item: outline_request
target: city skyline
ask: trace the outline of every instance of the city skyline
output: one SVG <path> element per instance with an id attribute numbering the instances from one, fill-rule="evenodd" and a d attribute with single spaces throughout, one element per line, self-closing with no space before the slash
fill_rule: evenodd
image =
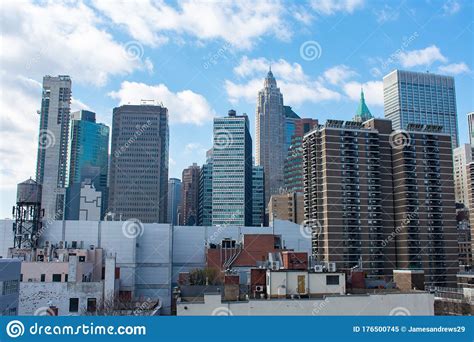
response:
<path id="1" fill-rule="evenodd" d="M 256 97 L 270 64 L 287 103 L 301 116 L 325 121 L 331 117 L 347 121 L 354 116 L 362 84 L 367 103 L 374 117 L 383 117 L 382 77 L 395 69 L 455 75 L 460 144 L 468 141 L 466 115 L 473 109 L 472 51 L 464 48 L 469 42 L 471 3 L 467 1 L 449 2 L 376 4 L 369 7 L 365 1 L 357 1 L 353 7 L 344 2 L 325 7 L 315 4 L 308 7 L 264 2 L 251 11 L 244 5 L 209 5 L 209 11 L 223 19 L 225 6 L 235 10 L 229 21 L 235 24 L 239 15 L 245 17 L 245 25 L 260 18 L 262 24 L 258 30 L 252 26 L 244 33 L 235 34 L 227 28 L 211 34 L 198 24 L 191 24 L 187 30 L 170 40 L 168 34 L 180 30 L 190 10 L 186 5 L 161 5 L 172 10 L 172 28 L 159 27 L 138 14 L 137 18 L 149 25 L 145 32 L 137 32 L 131 24 L 120 30 L 120 17 L 105 4 L 62 4 L 50 5 L 26 4 L 20 7 L 14 3 L 7 4 L 2 14 L 2 29 L 8 42 L 16 43 L 1 56 L 4 69 L 2 103 L 2 126 L 6 128 L 2 146 L 2 157 L 5 162 L 1 172 L 2 217 L 11 217 L 10 207 L 14 202 L 16 184 L 34 175 L 35 158 L 28 157 L 36 153 L 39 118 L 34 114 L 40 106 L 42 75 L 68 74 L 73 80 L 71 110 L 88 109 L 97 113 L 97 120 L 111 127 L 112 109 L 119 105 L 153 99 L 170 110 L 170 177 L 180 178 L 183 169 L 194 162 L 201 166 L 205 161 L 205 151 L 212 146 L 212 119 L 225 114 L 230 107 L 248 115 L 255 149 L 255 113 Z M 97 49 L 87 44 L 66 45 L 78 31 L 62 32 L 59 27 L 67 20 L 88 32 Z M 26 28 L 12 32 L 13 22 L 13 17 L 16 25 L 27 20 L 37 27 L 46 19 L 50 22 L 49 31 L 28 32 Z M 112 18 L 110 25 L 101 27 L 92 19 L 100 15 Z M 314 55 L 302 54 L 311 41 L 313 49 Z M 59 52 L 71 48 L 73 59 Z M 108 52 L 115 55 L 114 63 L 109 63 Z M 48 34 L 58 39 L 48 44 Z M 435 30 L 438 25 L 445 27 L 442 33 Z M 92 51 L 86 58 L 82 58 L 83 51 Z M 195 134 L 187 134 L 191 128 Z M 67 10 L 68 15 L 60 16 Z"/>
<path id="2" fill-rule="evenodd" d="M 0 316 L 12 316 L 4 330 L 9 337 L 44 335 L 58 327 L 22 319 L 26 316 L 132 316 L 329 316 L 414 316 L 374 326 L 360 322 L 352 326 L 353 336 L 382 333 L 471 333 L 462 322 L 418 325 L 414 317 L 474 315 L 474 4 L 473 0 L 212 0 L 128 0 L 113 2 L 106 0 L 26 0 L 22 2 L 5 1 L 0 10 L 1 38 L 7 48 L 0 55 L 0 127 L 2 134 L 0 154 Z M 53 331 L 55 335 L 135 335 L 146 331 L 146 325 L 134 326 L 133 319 L 108 326 L 90 323 L 90 329 Z M 178 330 L 174 332 L 177 337 L 195 336 Z"/>

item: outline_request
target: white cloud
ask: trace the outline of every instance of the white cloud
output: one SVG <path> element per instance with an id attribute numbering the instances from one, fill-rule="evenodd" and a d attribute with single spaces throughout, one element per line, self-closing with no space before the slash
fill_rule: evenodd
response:
<path id="1" fill-rule="evenodd" d="M 290 9 L 291 12 L 294 18 L 299 22 L 305 25 L 309 25 L 313 22 L 314 18 L 314 16 L 304 7 L 295 7 Z"/>
<path id="2" fill-rule="evenodd" d="M 442 55 L 440 49 L 436 45 L 432 45 L 424 49 L 409 51 L 404 51 L 399 53 L 398 56 L 400 62 L 403 67 L 413 67 L 422 65 L 423 66 L 428 66 L 437 61 L 444 63 L 448 61 L 446 57 Z"/>
<path id="3" fill-rule="evenodd" d="M 323 15 L 331 15 L 337 12 L 342 12 L 353 13 L 355 9 L 361 8 L 364 4 L 364 0 L 311 0 L 311 7 L 317 12 Z"/>
<path id="4" fill-rule="evenodd" d="M 355 101 L 359 101 L 361 88 L 363 88 L 366 102 L 368 105 L 383 106 L 383 81 L 370 81 L 365 83 L 361 83 L 353 81 L 345 84 L 343 88 L 347 96 L 351 99 Z"/>
<path id="5" fill-rule="evenodd" d="M 267 0 L 257 1 L 244 0 L 240 1 L 213 1 L 205 2 L 194 0 L 185 0 L 178 3 L 176 8 L 162 1 L 123 1 L 95 0 L 93 5 L 101 11 L 115 23 L 126 28 L 129 34 L 135 39 L 145 44 L 155 46 L 167 42 L 172 36 L 187 34 L 201 40 L 205 40 L 219 38 L 239 48 L 250 48 L 259 37 L 266 35 L 272 35 L 280 39 L 286 40 L 292 35 L 286 26 L 285 28 L 282 18 L 286 8 L 278 1 Z"/>
<path id="6" fill-rule="evenodd" d="M 377 22 L 381 24 L 386 22 L 393 21 L 397 20 L 399 17 L 399 11 L 388 5 L 385 5 L 383 8 L 379 9 L 374 9 L 373 12 L 376 17 Z"/>
<path id="7" fill-rule="evenodd" d="M 240 84 L 227 80 L 225 81 L 224 88 L 225 88 L 230 102 L 235 104 L 242 100 L 250 103 L 254 103 L 256 102 L 258 90 L 259 90 L 263 87 L 262 78 L 257 78 L 249 81 L 245 83 Z"/>
<path id="8" fill-rule="evenodd" d="M 0 143 L 0 158 L 2 162 L 0 169 L 0 186 L 2 199 L 13 202 L 12 196 L 16 184 L 34 175 L 36 167 L 37 144 L 39 124 L 39 116 L 35 112 L 41 108 L 41 80 L 44 75 L 70 74 L 74 82 L 99 86 L 104 85 L 111 75 L 126 75 L 144 66 L 139 59 L 131 59 L 127 56 L 125 48 L 103 29 L 98 27 L 103 24 L 94 11 L 81 2 L 55 2 L 49 1 L 37 3 L 18 1 L 2 2 L 0 14 L 0 27 L 2 34 L 2 52 L 0 56 L 0 69 L 2 90 L 0 94 L 0 129 L 2 136 Z M 88 108 L 88 106 L 77 98 L 72 98 L 72 109 Z"/>
<path id="9" fill-rule="evenodd" d="M 236 83 L 229 80 L 226 80 L 224 85 L 230 101 L 235 104 L 241 99 L 247 102 L 255 103 L 258 91 L 263 88 L 263 81 L 271 63 L 273 73 L 284 96 L 285 103 L 293 106 L 297 106 L 305 102 L 310 102 L 314 103 L 327 100 L 339 100 L 341 96 L 338 92 L 330 89 L 326 87 L 323 80 L 312 79 L 305 74 L 301 66 L 297 63 L 291 64 L 285 60 L 281 59 L 276 62 L 272 62 L 264 58 L 250 59 L 246 56 L 241 59 L 240 64 L 234 68 L 234 73 L 240 77 L 245 79 L 244 83 Z"/>
<path id="10" fill-rule="evenodd" d="M 162 103 L 168 109 L 169 115 L 170 123 L 187 123 L 201 125 L 210 120 L 215 116 L 215 112 L 203 96 L 190 90 L 185 90 L 174 93 L 167 88 L 164 84 L 154 85 L 148 85 L 144 83 L 124 81 L 118 91 L 110 92 L 109 96 L 119 100 L 119 105 L 128 104 L 139 104 L 142 99 L 155 100 L 155 103 Z"/>
<path id="11" fill-rule="evenodd" d="M 439 72 L 444 73 L 456 75 L 459 74 L 466 73 L 470 72 L 470 69 L 466 63 L 462 62 L 460 63 L 455 63 L 442 66 L 441 65 L 438 69 Z"/>
<path id="12" fill-rule="evenodd" d="M 41 90 L 36 81 L 18 76 L 14 77 L 1 70 L 2 88 L 0 95 L 0 102 L 2 110 L 0 117 L 0 132 L 2 137 L 0 140 L 0 158 L 1 162 L 0 171 L 0 189 L 3 191 L 7 189 L 11 190 L 15 188 L 16 184 L 34 175 L 36 167 L 36 161 L 37 143 L 39 124 L 39 116 L 36 112 L 41 107 Z M 13 198 L 11 203 L 7 204 L 13 205 Z"/>
<path id="13" fill-rule="evenodd" d="M 3 68 L 13 74 L 26 75 L 31 78 L 40 79 L 46 71 L 50 74 L 69 74 L 74 81 L 98 85 L 104 85 L 111 75 L 124 75 L 144 66 L 139 58 L 131 58 L 126 52 L 125 47 L 115 41 L 111 35 L 98 27 L 102 23 L 93 10 L 82 3 L 63 3 L 49 2 L 38 4 L 11 1 L 3 3 L 2 7 L 0 25 L 2 31 L 3 49 L 0 59 Z"/>
<path id="14" fill-rule="evenodd" d="M 443 5 L 443 11 L 445 15 L 452 15 L 458 13 L 461 8 L 461 6 L 458 1 L 454 0 L 447 0 Z"/>
<path id="15" fill-rule="evenodd" d="M 73 97 L 71 99 L 71 112 L 82 110 L 91 110 L 91 108 L 86 104 L 80 100 Z"/>
<path id="16" fill-rule="evenodd" d="M 276 62 L 273 62 L 265 58 L 250 59 L 246 56 L 243 56 L 238 66 L 234 68 L 234 73 L 241 77 L 246 77 L 259 74 L 264 76 L 268 72 L 270 65 L 273 73 L 278 74 L 279 79 L 282 79 L 288 81 L 303 81 L 307 78 L 300 64 L 296 63 L 291 64 L 284 59 L 280 59 Z"/>
<path id="17" fill-rule="evenodd" d="M 200 143 L 193 142 L 185 145 L 184 152 L 188 154 L 201 155 L 205 154 L 207 150 L 207 149 L 203 147 Z"/>
<path id="18" fill-rule="evenodd" d="M 339 65 L 328 69 L 323 73 L 323 77 L 331 84 L 336 85 L 349 79 L 357 75 L 357 73 L 356 72 L 345 65 Z"/>

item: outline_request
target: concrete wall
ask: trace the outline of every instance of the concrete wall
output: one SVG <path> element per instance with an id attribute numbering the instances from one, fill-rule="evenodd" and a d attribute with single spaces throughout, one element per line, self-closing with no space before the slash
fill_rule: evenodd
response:
<path id="1" fill-rule="evenodd" d="M 101 209 L 102 199 L 102 192 L 98 191 L 91 185 L 84 185 L 80 191 L 79 217 L 79 220 L 100 220 Z"/>
<path id="2" fill-rule="evenodd" d="M 233 315 L 238 316 L 297 316 L 326 315 L 330 316 L 353 315 L 357 316 L 372 315 L 376 316 L 387 315 L 434 315 L 434 296 L 429 293 L 419 292 L 421 293 L 398 294 L 335 296 L 329 296 L 323 299 L 300 299 L 292 300 L 288 299 L 254 300 L 246 302 L 229 302 L 221 303 L 221 295 L 205 295 L 204 303 L 193 303 L 183 302 L 177 304 L 177 316 Z"/>
<path id="3" fill-rule="evenodd" d="M 77 283 L 54 283 L 22 282 L 20 285 L 20 300 L 19 315 L 46 315 L 47 311 L 50 306 L 56 306 L 58 309 L 58 315 L 62 316 L 73 315 L 84 315 L 86 312 L 88 298 L 96 298 L 98 307 L 103 299 L 103 282 Z M 69 312 L 69 306 L 70 298 L 79 298 L 79 312 Z"/>

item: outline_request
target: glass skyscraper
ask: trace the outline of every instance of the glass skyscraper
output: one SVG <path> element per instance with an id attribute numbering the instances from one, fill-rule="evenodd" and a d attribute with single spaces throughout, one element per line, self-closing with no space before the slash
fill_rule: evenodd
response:
<path id="1" fill-rule="evenodd" d="M 261 226 L 265 224 L 265 195 L 264 170 L 262 166 L 253 166 L 252 171 L 252 226 Z"/>
<path id="2" fill-rule="evenodd" d="M 407 129 L 409 124 L 438 125 L 443 127 L 443 132 L 451 135 L 453 147 L 459 146 L 457 119 L 457 115 L 454 78 L 450 76 L 446 76 L 426 73 L 395 70 L 384 77 L 383 81 L 384 91 L 384 107 L 385 117 L 391 120 L 394 130 Z"/>
<path id="3" fill-rule="evenodd" d="M 228 116 L 214 119 L 213 165 L 212 176 L 212 225 L 231 225 L 250 226 L 252 223 L 252 142 L 249 130 L 249 121 L 247 115 L 236 115 L 235 110 L 229 110 Z"/>
<path id="4" fill-rule="evenodd" d="M 213 151 L 211 148 L 206 154 L 207 158 L 206 163 L 202 167 L 200 171 L 199 182 L 198 221 L 199 226 L 212 226 L 212 169 L 213 159 L 212 155 Z"/>
<path id="5" fill-rule="evenodd" d="M 94 186 L 95 190 L 102 192 L 101 214 L 101 218 L 103 218 L 107 208 L 107 187 L 108 165 L 109 127 L 100 123 L 96 123 L 96 113 L 85 110 L 81 110 L 71 114 L 69 134 L 68 173 L 68 178 L 67 182 L 68 186 L 66 207 L 67 219 L 78 219 L 79 213 L 74 213 L 76 205 L 80 196 L 81 183 L 86 181 Z"/>
<path id="6" fill-rule="evenodd" d="M 292 109 L 290 106 L 283 106 L 285 118 L 285 152 L 286 150 L 287 152 L 291 145 L 291 140 L 295 132 L 297 122 L 300 118 Z"/>
<path id="7" fill-rule="evenodd" d="M 291 142 L 284 165 L 284 172 L 285 190 L 288 192 L 303 192 L 304 188 L 303 159 L 303 151 L 302 144 L 304 135 L 319 125 L 317 119 L 305 118 L 302 119 L 298 119 L 295 123 L 295 128 L 291 138 Z"/>
<path id="8" fill-rule="evenodd" d="M 179 212 L 181 204 L 182 194 L 182 183 L 180 179 L 174 178 L 170 178 L 168 184 L 168 205 L 167 212 L 168 210 L 167 219 L 167 223 L 174 225 L 179 225 Z"/>

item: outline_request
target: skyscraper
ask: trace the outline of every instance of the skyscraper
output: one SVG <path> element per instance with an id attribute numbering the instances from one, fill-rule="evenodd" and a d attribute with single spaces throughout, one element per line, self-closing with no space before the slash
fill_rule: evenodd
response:
<path id="1" fill-rule="evenodd" d="M 192 165 L 182 171 L 182 193 L 181 210 L 180 225 L 193 226 L 198 224 L 199 195 L 199 186 L 200 168 L 195 162 Z"/>
<path id="2" fill-rule="evenodd" d="M 264 167 L 265 177 L 265 203 L 268 203 L 271 194 L 278 193 L 284 185 L 283 174 L 283 166 L 287 151 L 286 150 L 285 134 L 286 124 L 285 115 L 283 105 L 283 96 L 278 87 L 275 79 L 270 69 L 264 81 L 264 88 L 258 92 L 256 112 L 256 164 Z"/>
<path id="3" fill-rule="evenodd" d="M 390 275 L 394 268 L 424 270 L 426 285 L 449 286 L 454 285 L 458 264 L 456 222 L 452 170 L 451 136 L 441 132 L 441 126 L 427 125 L 408 125 L 405 133 L 392 132 L 391 121 L 382 119 L 372 119 L 363 123 L 330 120 L 323 126 L 310 132 L 304 137 L 305 203 L 305 223 L 312 229 L 313 255 L 322 261 L 337 262 L 338 268 L 347 270 L 359 264 L 371 275 Z"/>
<path id="4" fill-rule="evenodd" d="M 470 143 L 473 147 L 474 145 L 474 112 L 470 112 L 467 116 L 468 116 L 468 121 L 469 137 Z"/>
<path id="5" fill-rule="evenodd" d="M 252 226 L 261 226 L 265 224 L 265 191 L 264 170 L 262 166 L 253 166 L 252 169 Z"/>
<path id="6" fill-rule="evenodd" d="M 168 110 L 164 107 L 156 105 L 124 105 L 113 109 L 112 143 L 110 171 L 109 194 L 109 211 L 117 218 L 124 220 L 135 218 L 145 223 L 157 222 L 162 223 L 166 222 L 167 208 L 168 174 L 168 151 L 169 143 Z"/>
<path id="7" fill-rule="evenodd" d="M 182 184 L 180 179 L 174 178 L 170 178 L 168 184 L 168 207 L 167 222 L 173 225 L 179 225 L 179 212 L 181 204 L 182 196 Z"/>
<path id="8" fill-rule="evenodd" d="M 212 180 L 213 150 L 211 149 L 206 152 L 206 163 L 202 167 L 200 171 L 199 184 L 199 198 L 198 221 L 198 226 L 212 226 Z"/>
<path id="9" fill-rule="evenodd" d="M 304 188 L 303 157 L 302 141 L 305 134 L 314 128 L 318 126 L 318 121 L 314 119 L 304 118 L 295 121 L 295 128 L 294 128 L 290 146 L 288 150 L 284 165 L 284 180 L 285 190 L 288 192 L 303 192 Z"/>
<path id="10" fill-rule="evenodd" d="M 299 115 L 294 112 L 290 106 L 283 106 L 284 113 L 285 119 L 285 152 L 286 150 L 287 152 L 291 145 L 291 140 L 295 132 L 297 122 L 301 119 Z"/>
<path id="11" fill-rule="evenodd" d="M 469 208 L 474 208 L 474 162 L 472 162 L 467 165 L 468 188 L 468 191 L 467 189 L 469 204 Z M 474 252 L 474 238 L 473 240 L 474 234 L 474 210 L 469 210 L 469 220 L 471 232 L 471 251 Z"/>
<path id="12" fill-rule="evenodd" d="M 384 89 L 384 110 L 386 118 L 392 120 L 394 130 L 403 129 L 407 129 L 408 124 L 417 124 L 438 125 L 443 127 L 443 132 L 450 134 L 452 138 L 453 148 L 459 146 L 457 119 L 457 115 L 454 78 L 450 76 L 437 75 L 435 74 L 395 70 L 384 77 L 383 81 Z"/>
<path id="13" fill-rule="evenodd" d="M 213 167 L 212 172 L 212 225 L 235 225 L 248 226 L 252 224 L 252 142 L 249 130 L 249 121 L 247 115 L 237 115 L 234 110 L 229 110 L 228 116 L 214 119 Z"/>
<path id="14" fill-rule="evenodd" d="M 468 174 L 467 165 L 472 162 L 472 144 L 463 144 L 453 150 L 453 169 L 454 179 L 455 197 L 456 203 L 463 203 L 468 209 L 470 206 L 468 192 Z"/>
<path id="15" fill-rule="evenodd" d="M 68 153 L 69 122 L 71 95 L 71 80 L 69 76 L 60 75 L 56 77 L 46 76 L 43 79 L 43 83 L 40 124 L 36 173 L 36 179 L 42 186 L 42 194 L 41 205 L 44 210 L 44 218 L 60 220 L 64 218 L 64 208 L 66 192 L 67 167 Z"/>
<path id="16" fill-rule="evenodd" d="M 96 113 L 85 110 L 81 110 L 71 114 L 69 136 L 68 169 L 66 214 L 66 219 L 79 219 L 78 206 L 74 203 L 79 203 L 77 197 L 80 197 L 81 183 L 87 180 L 87 184 L 92 184 L 96 191 L 101 192 L 101 212 L 100 217 L 103 217 L 107 208 L 107 197 L 108 157 L 109 135 L 109 127 L 103 124 L 96 123 Z"/>

